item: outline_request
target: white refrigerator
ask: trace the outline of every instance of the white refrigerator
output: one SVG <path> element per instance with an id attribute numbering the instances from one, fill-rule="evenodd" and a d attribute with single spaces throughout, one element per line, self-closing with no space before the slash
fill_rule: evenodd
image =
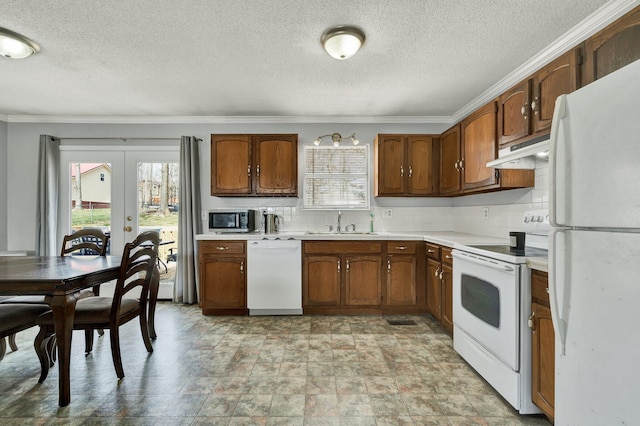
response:
<path id="1" fill-rule="evenodd" d="M 560 96 L 556 103 L 551 134 L 549 207 L 552 230 L 550 234 L 549 283 L 552 318 L 556 335 L 555 374 L 555 422 L 556 426 L 573 425 L 625 425 L 640 424 L 640 61 L 637 61 L 571 94 Z"/>

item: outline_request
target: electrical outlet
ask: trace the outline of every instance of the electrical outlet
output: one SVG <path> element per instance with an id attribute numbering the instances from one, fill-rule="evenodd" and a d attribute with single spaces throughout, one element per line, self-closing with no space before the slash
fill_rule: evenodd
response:
<path id="1" fill-rule="evenodd" d="M 383 217 L 384 219 L 388 219 L 392 218 L 392 209 L 384 209 L 383 212 Z"/>
<path id="2" fill-rule="evenodd" d="M 488 219 L 489 217 L 489 207 L 484 207 L 483 210 L 483 217 L 484 219 Z"/>
<path id="3" fill-rule="evenodd" d="M 203 210 L 201 212 L 201 220 L 206 221 L 207 219 L 207 215 L 208 215 L 207 211 Z"/>

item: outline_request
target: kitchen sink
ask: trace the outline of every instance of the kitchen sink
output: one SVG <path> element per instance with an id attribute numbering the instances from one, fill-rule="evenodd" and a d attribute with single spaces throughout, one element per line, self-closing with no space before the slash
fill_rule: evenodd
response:
<path id="1" fill-rule="evenodd" d="M 332 231 L 306 231 L 305 234 L 308 235 L 334 235 L 339 236 L 360 235 L 377 235 L 377 233 L 373 232 L 360 232 L 356 231 L 350 232 L 343 232 L 339 233 Z"/>

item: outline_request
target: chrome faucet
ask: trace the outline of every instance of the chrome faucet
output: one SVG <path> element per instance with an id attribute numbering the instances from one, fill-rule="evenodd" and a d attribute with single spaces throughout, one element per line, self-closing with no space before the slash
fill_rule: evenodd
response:
<path id="1" fill-rule="evenodd" d="M 341 233 L 341 211 L 338 211 L 337 226 L 337 233 Z"/>

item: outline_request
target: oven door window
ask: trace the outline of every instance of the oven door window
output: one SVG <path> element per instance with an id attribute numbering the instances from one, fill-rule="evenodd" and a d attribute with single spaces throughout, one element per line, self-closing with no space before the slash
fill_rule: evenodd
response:
<path id="1" fill-rule="evenodd" d="M 500 296 L 499 289 L 490 283 L 473 276 L 463 274 L 461 277 L 461 304 L 466 310 L 485 323 L 499 329 L 500 323 L 501 312 L 500 305 Z"/>

